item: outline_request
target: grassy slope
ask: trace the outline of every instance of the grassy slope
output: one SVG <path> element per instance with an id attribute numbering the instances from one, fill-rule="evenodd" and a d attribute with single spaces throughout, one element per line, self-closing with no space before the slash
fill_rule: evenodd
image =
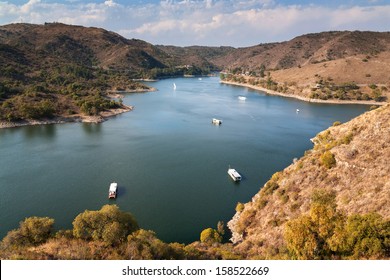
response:
<path id="1" fill-rule="evenodd" d="M 282 171 L 273 176 L 269 182 L 254 197 L 251 202 L 246 203 L 243 211 L 236 214 L 230 224 L 237 242 L 235 249 L 248 257 L 277 257 L 279 251 L 285 246 L 283 236 L 284 223 L 309 211 L 310 197 L 315 189 L 328 189 L 336 191 L 337 208 L 347 214 L 377 212 L 386 218 L 390 218 L 390 167 L 388 163 L 390 156 L 390 105 L 386 105 L 378 109 L 366 113 L 344 124 L 332 127 L 316 136 L 314 148 L 306 153 L 306 155 Z M 328 150 L 335 156 L 336 165 L 328 170 L 319 159 Z"/>

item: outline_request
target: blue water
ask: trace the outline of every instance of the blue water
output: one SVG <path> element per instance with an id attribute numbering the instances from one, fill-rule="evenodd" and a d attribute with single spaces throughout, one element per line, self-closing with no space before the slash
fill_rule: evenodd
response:
<path id="1" fill-rule="evenodd" d="M 115 117 L 101 124 L 84 124 L 76 123 L 4 129 L 0 130 L 0 238 L 18 225 L 27 216 L 48 216 L 54 218 L 58 229 L 71 228 L 74 217 L 85 209 L 96 210 L 108 203 L 115 203 L 123 210 L 133 213 L 141 227 L 155 231 L 158 237 L 168 242 L 191 242 L 199 239 L 200 232 L 207 227 L 216 227 L 218 221 L 228 221 L 233 215 L 237 202 L 247 202 L 256 194 L 273 173 L 283 169 L 312 146 L 309 139 L 336 121 L 345 122 L 367 110 L 367 106 L 315 104 L 269 95 L 239 87 L 220 84 L 218 77 L 196 78 L 180 78 L 149 83 L 159 91 L 149 93 L 126 94 L 123 103 L 136 106 L 133 111 Z M 107 199 L 109 185 L 113 180 L 119 183 L 119 196 L 114 202 Z M 227 174 L 229 164 L 243 174 L 243 181 L 235 184 Z M 224 121 L 221 126 L 212 125 L 211 120 L 215 117 Z M 238 100 L 239 95 L 247 96 L 246 102 Z M 173 90 L 173 83 L 177 84 L 177 89 Z"/>

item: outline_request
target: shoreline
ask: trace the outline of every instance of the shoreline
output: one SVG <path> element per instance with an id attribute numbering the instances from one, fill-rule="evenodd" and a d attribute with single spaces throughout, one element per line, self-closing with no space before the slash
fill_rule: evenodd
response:
<path id="1" fill-rule="evenodd" d="M 94 116 L 87 116 L 78 114 L 69 116 L 61 116 L 55 117 L 51 119 L 35 120 L 25 120 L 16 122 L 12 122 L 0 121 L 0 129 L 21 127 L 26 126 L 46 125 L 53 124 L 76 123 L 95 123 L 95 124 L 104 122 L 110 118 L 123 113 L 127 112 L 132 111 L 134 107 L 132 106 L 123 105 L 123 108 L 112 109 L 108 111 L 99 112 L 101 114 Z"/>
<path id="2" fill-rule="evenodd" d="M 296 95 L 283 93 L 271 90 L 261 87 L 242 83 L 227 81 L 220 80 L 220 83 L 224 84 L 237 86 L 244 87 L 264 92 L 270 95 L 274 95 L 283 97 L 292 98 L 311 103 L 315 103 L 336 104 L 347 104 L 368 105 L 378 105 L 380 106 L 388 104 L 388 102 L 367 101 L 351 100 L 328 100 L 314 99 Z"/>
<path id="3" fill-rule="evenodd" d="M 0 129 L 21 127 L 24 126 L 47 125 L 52 124 L 77 123 L 102 123 L 110 118 L 120 114 L 128 112 L 133 110 L 134 106 L 122 104 L 122 108 L 112 109 L 105 111 L 100 112 L 99 115 L 94 116 L 90 116 L 78 114 L 66 116 L 58 116 L 50 119 L 34 120 L 25 120 L 13 122 L 0 121 Z M 116 90 L 107 91 L 106 96 L 111 99 L 120 98 L 124 98 L 123 94 L 130 93 L 144 93 L 157 91 L 157 89 L 153 87 L 147 89 L 121 90 L 120 91 Z"/>

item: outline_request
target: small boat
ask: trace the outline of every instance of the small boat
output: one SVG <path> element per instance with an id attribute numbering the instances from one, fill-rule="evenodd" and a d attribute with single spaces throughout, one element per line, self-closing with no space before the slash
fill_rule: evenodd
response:
<path id="1" fill-rule="evenodd" d="M 173 83 L 173 89 L 176 90 L 176 88 L 177 88 L 175 83 Z"/>
<path id="2" fill-rule="evenodd" d="M 242 177 L 235 169 L 229 167 L 228 171 L 227 172 L 234 181 L 241 181 Z"/>
<path id="3" fill-rule="evenodd" d="M 242 101 L 245 101 L 246 99 L 246 97 L 244 96 L 238 96 L 238 99 Z"/>
<path id="4" fill-rule="evenodd" d="M 198 78 L 199 81 L 203 80 L 201 79 L 203 78 Z"/>
<path id="5" fill-rule="evenodd" d="M 296 112 L 299 113 L 301 111 L 298 109 L 296 109 Z"/>
<path id="6" fill-rule="evenodd" d="M 222 120 L 221 120 L 214 118 L 213 117 L 212 122 L 213 124 L 217 125 L 221 125 L 222 124 Z"/>
<path id="7" fill-rule="evenodd" d="M 114 182 L 110 184 L 108 198 L 109 196 L 109 200 L 111 198 L 115 198 L 117 197 L 118 185 L 118 184 Z"/>

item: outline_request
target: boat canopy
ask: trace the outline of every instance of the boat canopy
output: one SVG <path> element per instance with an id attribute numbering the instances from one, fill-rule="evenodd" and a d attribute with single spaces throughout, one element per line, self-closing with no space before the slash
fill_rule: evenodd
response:
<path id="1" fill-rule="evenodd" d="M 111 183 L 110 186 L 109 191 L 112 192 L 116 192 L 117 188 L 117 183 Z"/>

